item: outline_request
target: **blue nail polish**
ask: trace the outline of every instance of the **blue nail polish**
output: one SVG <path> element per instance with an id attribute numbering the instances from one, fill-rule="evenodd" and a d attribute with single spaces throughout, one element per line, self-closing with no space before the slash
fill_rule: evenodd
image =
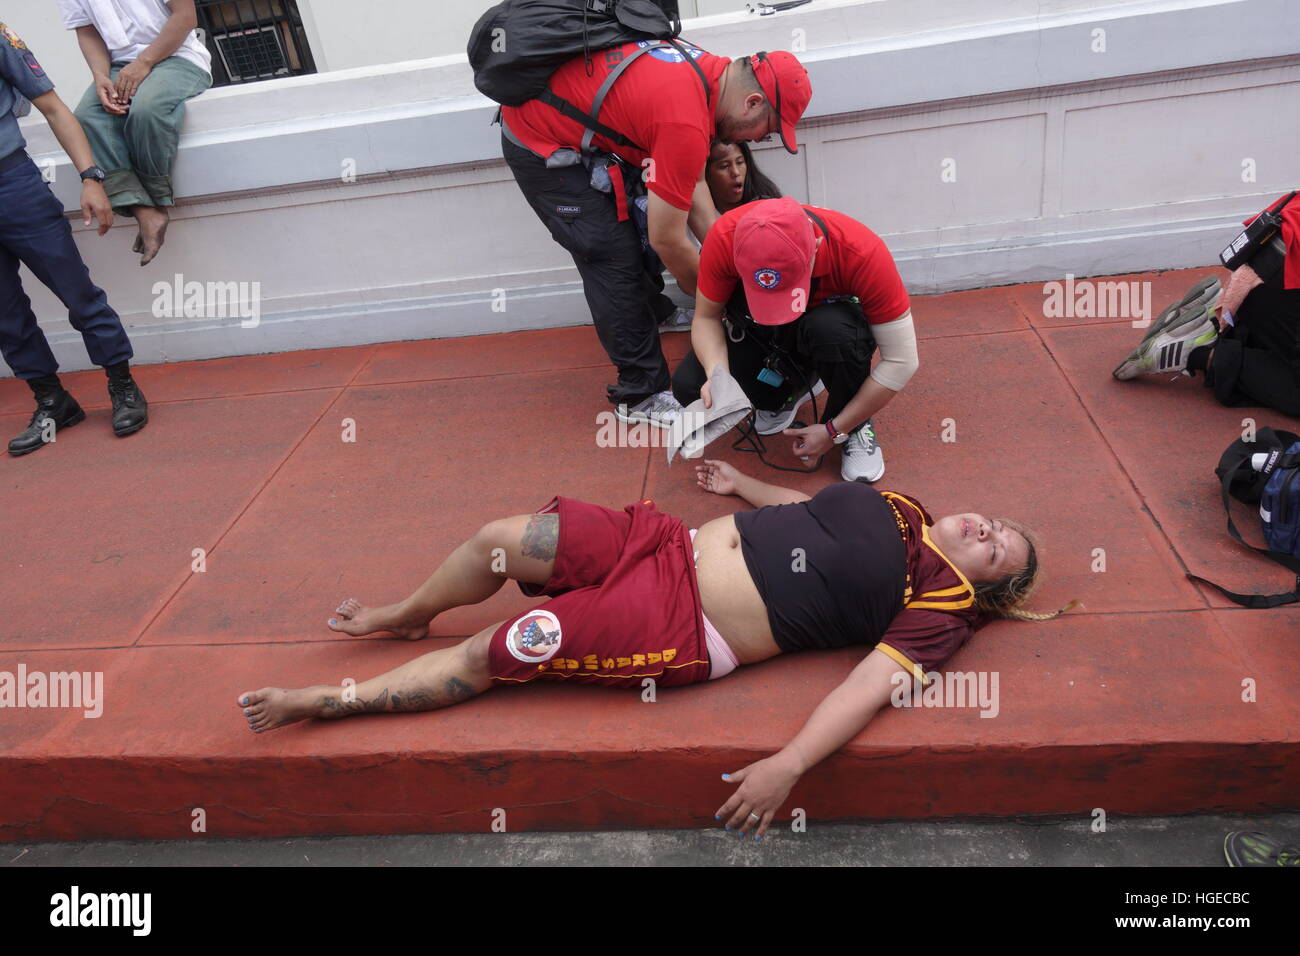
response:
<path id="1" fill-rule="evenodd" d="M 730 775 L 726 773 L 724 773 L 721 778 L 725 781 L 729 781 L 730 777 Z"/>
<path id="2" fill-rule="evenodd" d="M 715 816 L 715 820 L 721 821 L 720 820 L 720 816 L 716 815 Z"/>
<path id="3" fill-rule="evenodd" d="M 239 702 L 243 705 L 247 705 L 249 702 L 249 698 L 245 697 Z"/>
<path id="4" fill-rule="evenodd" d="M 329 625 L 332 626 L 336 625 L 337 622 L 336 619 L 330 619 L 328 622 Z"/>
<path id="5" fill-rule="evenodd" d="M 731 829 L 729 825 L 725 825 L 727 826 L 724 826 L 724 830 L 728 831 L 732 830 Z"/>
<path id="6" fill-rule="evenodd" d="M 756 841 L 761 840 L 761 836 L 760 836 L 756 834 L 755 837 L 755 839 Z"/>

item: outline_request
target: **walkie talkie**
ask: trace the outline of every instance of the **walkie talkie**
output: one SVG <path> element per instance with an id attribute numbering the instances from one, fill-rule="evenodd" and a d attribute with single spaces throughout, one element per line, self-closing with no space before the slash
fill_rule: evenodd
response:
<path id="1" fill-rule="evenodd" d="M 1273 210 L 1266 210 L 1253 220 L 1220 255 L 1221 262 L 1228 270 L 1234 270 L 1252 258 L 1256 252 L 1263 248 L 1280 230 L 1282 219 L 1281 212 L 1296 195 L 1298 191 L 1293 191 Z"/>

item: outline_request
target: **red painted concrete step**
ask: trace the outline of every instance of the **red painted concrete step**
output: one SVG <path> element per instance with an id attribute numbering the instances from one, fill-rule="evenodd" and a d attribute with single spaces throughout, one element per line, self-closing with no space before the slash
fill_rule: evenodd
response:
<path id="1" fill-rule="evenodd" d="M 647 496 L 695 526 L 743 505 L 698 491 L 688 462 L 668 466 L 662 448 L 600 448 L 595 440 L 609 372 L 590 327 L 145 367 L 137 375 L 152 402 L 150 427 L 126 440 L 112 437 L 100 372 L 66 376 L 90 417 L 37 455 L 0 461 L 0 500 L 5 520 L 0 672 L 102 672 L 102 715 L 70 709 L 0 709 L 0 840 L 193 836 L 194 810 L 203 809 L 209 836 L 489 830 L 503 810 L 508 830 L 706 825 L 730 791 L 719 775 L 776 751 L 862 655 L 857 651 L 798 655 L 746 669 L 713 684 L 660 692 L 653 703 L 611 689 L 549 686 L 497 690 L 447 711 L 306 723 L 254 737 L 234 701 L 241 690 L 365 679 L 528 607 L 512 584 L 481 606 L 448 612 L 425 643 L 342 638 L 323 623 L 343 597 L 386 603 L 411 591 L 447 553 L 488 519 L 533 510 L 558 492 L 616 507 Z M 1108 373 L 1141 334 L 1123 321 L 1046 318 L 1041 285 L 917 298 L 922 371 L 877 421 L 889 468 L 880 486 L 915 493 L 936 515 L 969 509 L 1018 518 L 1036 530 L 1047 578 L 1034 606 L 1048 609 L 1080 597 L 1085 607 L 1053 622 L 991 624 L 952 660 L 952 670 L 999 676 L 996 717 L 971 707 L 887 709 L 853 743 L 803 778 L 788 802 L 815 820 L 1057 814 L 1123 814 L 1300 808 L 1300 609 L 1253 612 L 1227 607 L 1185 579 L 1187 569 L 1258 591 L 1285 584 L 1272 569 L 1225 539 L 1212 468 L 1245 414 L 1295 429 L 1298 423 L 1266 410 L 1221 409 L 1195 382 L 1113 382 Z M 750 472 L 812 492 L 838 477 L 836 461 L 814 476 L 781 474 L 720 443 L 716 454 Z M 0 433 L 20 431 L 30 413 L 24 386 L 0 380 Z M 1153 276 L 1156 311 L 1207 270 Z M 689 343 L 678 335 L 664 341 L 674 362 Z"/>

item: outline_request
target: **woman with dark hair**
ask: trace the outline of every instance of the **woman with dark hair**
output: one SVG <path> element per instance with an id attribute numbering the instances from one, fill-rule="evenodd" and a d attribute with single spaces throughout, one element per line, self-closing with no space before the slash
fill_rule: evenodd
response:
<path id="1" fill-rule="evenodd" d="M 743 142 L 730 144 L 714 139 L 705 174 L 713 201 L 720 215 L 747 203 L 760 199 L 781 198 L 783 194 L 773 181 L 759 170 L 753 160 L 750 144 Z M 675 308 L 667 298 L 661 294 L 655 300 L 655 308 L 660 320 L 660 330 L 667 332 L 690 332 L 694 308 Z M 662 278 L 659 290 L 662 294 Z"/>
<path id="2" fill-rule="evenodd" d="M 741 205 L 759 199 L 781 198 L 783 194 L 773 181 L 760 171 L 753 161 L 751 148 L 748 143 L 726 144 L 715 139 L 706 168 L 706 178 L 719 216 Z"/>
<path id="3" fill-rule="evenodd" d="M 454 705 L 495 687 L 559 680 L 641 689 L 648 678 L 665 687 L 719 679 L 736 668 L 789 652 L 861 645 L 872 649 L 846 680 L 819 704 L 799 734 L 782 750 L 729 776 L 740 788 L 717 813 L 728 825 L 761 836 L 801 775 L 857 735 L 900 688 L 927 684 L 974 631 L 993 617 L 1046 620 L 1022 606 L 1040 577 L 1036 548 L 1026 531 L 1012 522 L 966 513 L 934 520 L 916 500 L 857 482 L 833 483 L 813 496 L 763 483 L 721 462 L 707 461 L 696 468 L 698 486 L 717 495 L 737 495 L 756 507 L 706 522 L 697 532 L 643 500 L 620 512 L 557 496 L 538 513 L 491 521 L 458 548 L 417 591 L 399 604 L 370 609 L 348 599 L 329 622 L 331 629 L 356 636 L 385 631 L 413 640 L 427 636 L 430 622 L 451 607 L 480 603 L 513 578 L 527 597 L 551 596 L 549 601 L 358 685 L 248 691 L 236 698 L 248 725 L 256 733 L 312 717 L 331 718 L 360 713 L 422 711 Z"/>

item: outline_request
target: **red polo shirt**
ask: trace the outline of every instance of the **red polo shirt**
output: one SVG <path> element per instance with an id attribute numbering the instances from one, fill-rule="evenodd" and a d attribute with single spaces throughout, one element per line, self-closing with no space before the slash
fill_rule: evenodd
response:
<path id="1" fill-rule="evenodd" d="M 856 296 L 870 324 L 881 324 L 898 318 L 910 309 L 910 300 L 892 257 L 884 242 L 870 229 L 848 215 L 819 207 L 804 205 L 826 224 L 829 234 L 818 250 L 812 275 L 816 283 L 816 294 L 808 308 L 836 296 Z M 709 230 L 701 251 L 698 290 L 713 302 L 724 303 L 730 299 L 739 280 L 734 260 L 734 241 L 736 226 L 742 217 L 766 200 L 758 200 L 741 206 L 723 215 Z M 823 237 L 822 230 L 813 222 L 814 236 Z"/>
<path id="2" fill-rule="evenodd" d="M 682 211 L 691 209 L 694 189 L 703 174 L 715 129 L 714 108 L 717 104 L 719 78 L 731 61 L 688 45 L 712 90 L 710 104 L 696 70 L 674 50 L 656 50 L 639 57 L 616 81 L 604 101 L 598 120 L 647 150 L 619 147 L 597 134 L 593 142 L 598 149 L 615 154 L 632 165 L 644 168 L 644 159 L 653 158 L 653 175 L 647 178 L 648 190 Z M 503 121 L 520 142 L 545 159 L 561 148 L 579 149 L 586 128 L 536 99 L 518 107 L 502 107 Z M 588 76 L 584 57 L 578 56 L 561 67 L 551 78 L 551 90 L 580 109 L 587 110 L 610 71 L 641 44 L 630 43 L 616 49 L 592 52 L 592 76 Z"/>

